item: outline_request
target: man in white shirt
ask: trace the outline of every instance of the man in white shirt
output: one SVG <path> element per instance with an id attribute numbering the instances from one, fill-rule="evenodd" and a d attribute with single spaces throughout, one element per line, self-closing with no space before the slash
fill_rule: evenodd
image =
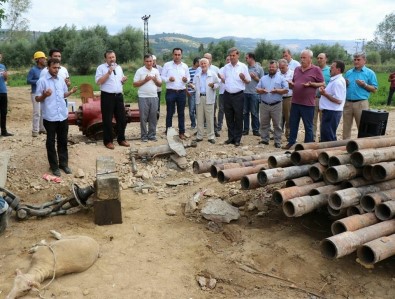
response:
<path id="1" fill-rule="evenodd" d="M 166 82 L 166 121 L 166 131 L 167 133 L 167 128 L 172 127 L 172 118 L 175 112 L 176 106 L 177 107 L 179 134 L 179 139 L 186 139 L 185 134 L 185 116 L 186 94 L 186 85 L 190 80 L 189 67 L 181 61 L 182 57 L 182 48 L 174 48 L 172 52 L 173 54 L 173 60 L 164 64 L 161 75 L 162 81 Z"/>
<path id="2" fill-rule="evenodd" d="M 322 118 L 320 134 L 320 142 L 331 141 L 337 141 L 336 132 L 337 128 L 341 119 L 346 98 L 346 82 L 342 75 L 345 68 L 345 63 L 339 60 L 335 60 L 330 67 L 330 80 L 327 86 L 319 89 L 321 96 L 319 102 L 319 108 L 322 113 Z"/>
<path id="3" fill-rule="evenodd" d="M 291 49 L 284 49 L 282 53 L 283 53 L 283 57 L 286 61 L 287 59 L 289 69 L 294 70 L 299 66 L 301 65 L 300 62 L 297 61 L 292 58 L 292 54 L 290 50 Z"/>
<path id="4" fill-rule="evenodd" d="M 153 68 L 153 58 L 151 54 L 146 54 L 144 57 L 144 67 L 139 68 L 136 72 L 134 79 L 133 86 L 138 88 L 138 103 L 140 115 L 141 141 L 146 142 L 149 140 L 156 141 L 156 133 L 157 119 L 158 103 L 157 88 L 162 86 L 162 81 L 158 69 Z M 148 132 L 147 129 L 147 122 L 148 124 Z"/>
<path id="5" fill-rule="evenodd" d="M 290 130 L 289 123 L 290 114 L 292 97 L 292 93 L 293 93 L 292 89 L 289 89 L 287 94 L 283 95 L 282 113 L 283 121 L 282 125 L 284 131 L 284 126 L 285 128 L 285 136 L 288 141 L 288 139 Z M 291 82 L 294 74 L 293 70 L 289 69 L 288 62 L 286 59 L 281 59 L 278 61 L 279 65 L 279 69 L 280 73 L 284 78 L 287 82 Z"/>

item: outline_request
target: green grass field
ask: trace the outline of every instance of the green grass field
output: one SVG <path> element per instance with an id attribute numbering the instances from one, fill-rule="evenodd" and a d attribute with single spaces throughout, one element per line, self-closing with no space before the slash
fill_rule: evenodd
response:
<path id="1" fill-rule="evenodd" d="M 380 109 L 384 109 L 387 100 L 389 88 L 388 75 L 387 73 L 376 73 L 379 84 L 379 88 L 377 92 L 371 95 L 370 100 L 370 104 L 371 108 Z M 126 76 L 128 76 L 128 80 L 124 86 L 125 102 L 132 103 L 137 103 L 137 88 L 133 87 L 132 85 L 134 74 L 130 73 L 125 73 Z M 99 86 L 95 84 L 94 75 L 93 73 L 92 75 L 78 76 L 79 75 L 71 76 L 72 86 L 78 86 L 83 83 L 88 83 L 92 85 L 95 91 L 100 91 Z M 26 80 L 26 74 L 20 72 L 13 75 L 9 77 L 9 86 L 22 86 L 27 85 Z M 164 92 L 162 92 L 161 98 L 161 102 L 164 103 Z M 162 85 L 162 91 L 166 90 L 165 89 L 165 84 Z M 77 97 L 79 94 L 77 91 Z"/>

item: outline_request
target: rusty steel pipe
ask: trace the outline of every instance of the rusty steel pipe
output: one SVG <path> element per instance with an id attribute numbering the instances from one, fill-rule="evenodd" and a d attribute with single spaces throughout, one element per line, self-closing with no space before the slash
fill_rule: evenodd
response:
<path id="1" fill-rule="evenodd" d="M 329 167 L 341 165 L 348 164 L 350 164 L 351 160 L 351 155 L 349 154 L 342 154 L 338 155 L 329 157 L 328 161 L 328 165 Z"/>
<path id="2" fill-rule="evenodd" d="M 290 199 L 297 197 L 301 197 L 307 195 L 308 195 L 312 188 L 315 188 L 320 187 L 325 185 L 325 183 L 323 182 L 318 182 L 313 184 L 302 186 L 296 186 L 285 188 L 280 189 L 273 192 L 272 195 L 272 199 L 275 203 L 280 204 L 281 204 Z"/>
<path id="3" fill-rule="evenodd" d="M 355 231 L 368 226 L 375 224 L 379 222 L 379 220 L 374 213 L 366 213 L 364 214 L 357 214 L 340 219 L 333 222 L 331 226 L 331 230 L 333 235 L 335 235 L 348 231 Z"/>
<path id="4" fill-rule="evenodd" d="M 330 215 L 335 218 L 339 219 L 344 217 L 345 216 L 346 216 L 347 209 L 341 209 L 337 210 L 333 209 L 328 205 L 327 206 L 327 210 L 329 214 Z"/>
<path id="5" fill-rule="evenodd" d="M 269 166 L 266 164 L 261 164 L 253 166 L 240 168 L 225 169 L 218 172 L 217 178 L 218 182 L 222 183 L 227 183 L 240 180 L 243 176 L 250 174 L 257 173 L 262 170 L 267 168 Z"/>
<path id="6" fill-rule="evenodd" d="M 377 218 L 383 221 L 386 220 L 388 220 L 394 217 L 395 215 L 395 201 L 393 200 L 389 201 L 383 202 L 377 205 L 375 209 L 375 214 Z"/>
<path id="7" fill-rule="evenodd" d="M 216 178 L 220 170 L 236 168 L 240 168 L 244 167 L 253 166 L 260 164 L 265 164 L 267 163 L 267 159 L 261 159 L 259 160 L 247 161 L 243 162 L 227 163 L 225 163 L 213 165 L 210 168 L 210 173 L 213 178 Z"/>
<path id="8" fill-rule="evenodd" d="M 329 194 L 333 193 L 335 191 L 340 190 L 342 189 L 341 185 L 325 185 L 325 186 L 314 188 L 309 192 L 309 195 L 314 196 L 312 195 L 324 194 L 328 193 Z"/>
<path id="9" fill-rule="evenodd" d="M 372 265 L 389 257 L 395 255 L 395 234 L 388 236 L 384 236 L 364 244 L 357 249 L 357 255 L 363 264 Z"/>
<path id="10" fill-rule="evenodd" d="M 395 146 L 395 137 L 383 136 L 376 136 L 372 137 L 366 138 L 361 138 L 353 140 L 349 140 L 349 141 L 346 146 L 347 150 L 348 153 L 352 153 L 365 149 L 381 148 L 386 147 Z"/>
<path id="11" fill-rule="evenodd" d="M 257 174 L 258 173 L 252 173 L 254 174 L 249 174 L 242 177 L 240 181 L 242 190 L 248 190 L 255 189 L 261 187 L 258 181 Z"/>
<path id="12" fill-rule="evenodd" d="M 209 172 L 212 165 L 227 163 L 243 162 L 257 160 L 262 159 L 266 159 L 266 155 L 251 155 L 253 156 L 248 156 L 234 157 L 222 159 L 212 160 L 198 160 L 194 161 L 192 167 L 193 167 L 193 171 L 195 174 L 199 174 Z"/>
<path id="13" fill-rule="evenodd" d="M 395 198 L 395 189 L 391 189 L 389 190 L 381 191 L 373 193 L 370 193 L 365 195 L 361 198 L 360 203 L 363 209 L 367 212 L 373 212 L 378 204 L 392 200 Z"/>
<path id="14" fill-rule="evenodd" d="M 341 182 L 342 189 L 350 188 L 354 187 L 358 187 L 368 185 L 372 183 L 371 181 L 365 180 L 367 179 L 360 177 L 359 177 L 346 181 Z"/>
<path id="15" fill-rule="evenodd" d="M 366 213 L 363 209 L 360 204 L 352 206 L 351 206 L 346 209 L 346 214 L 347 216 L 358 215 L 364 214 Z"/>
<path id="16" fill-rule="evenodd" d="M 371 174 L 374 181 L 380 181 L 387 180 L 395 178 L 395 162 L 383 162 L 373 165 L 373 166 Z"/>
<path id="17" fill-rule="evenodd" d="M 292 166 L 284 168 L 280 168 L 270 169 L 263 170 L 258 173 L 258 181 L 261 186 L 265 186 L 269 184 L 277 183 L 290 179 L 307 175 L 310 167 L 310 165 L 303 165 L 299 166 Z"/>
<path id="18" fill-rule="evenodd" d="M 332 193 L 328 201 L 328 203 L 333 209 L 337 209 L 346 208 L 350 206 L 359 204 L 362 197 L 366 194 L 381 191 L 393 189 L 395 188 L 395 180 L 392 180 L 379 183 L 363 186 L 355 188 L 349 188 L 341 190 L 336 191 Z"/>
<path id="19" fill-rule="evenodd" d="M 346 146 L 349 140 L 336 140 L 338 141 L 334 141 L 315 143 L 297 143 L 295 146 L 295 151 L 305 150 L 312 149 L 312 150 L 325 149 L 337 147 Z"/>
<path id="20" fill-rule="evenodd" d="M 339 182 L 352 179 L 356 177 L 361 176 L 362 172 L 362 168 L 357 168 L 350 164 L 346 164 L 348 165 L 342 165 L 330 167 L 324 172 L 324 176 L 327 181 L 333 184 L 335 183 L 339 183 Z"/>
<path id="21" fill-rule="evenodd" d="M 300 165 L 313 163 L 318 161 L 318 152 L 315 150 L 309 149 L 311 150 L 306 150 L 296 151 L 292 152 L 291 156 L 291 160 L 294 166 L 295 165 Z"/>
<path id="22" fill-rule="evenodd" d="M 315 182 L 323 179 L 323 175 L 327 168 L 328 167 L 324 166 L 320 163 L 316 163 L 312 165 L 311 166 L 309 170 L 309 175 Z"/>
<path id="23" fill-rule="evenodd" d="M 339 258 L 355 251 L 361 245 L 368 242 L 384 236 L 394 234 L 395 232 L 395 220 L 390 220 L 371 225 L 360 229 L 355 231 L 347 231 L 325 239 L 320 244 L 321 253 L 324 257 L 331 258 Z"/>
<path id="24" fill-rule="evenodd" d="M 299 186 L 303 186 L 305 185 L 314 183 L 314 182 L 310 176 L 301 176 L 303 177 L 299 177 L 292 179 L 288 179 L 286 182 L 285 187 Z"/>
<path id="25" fill-rule="evenodd" d="M 284 214 L 288 217 L 299 217 L 327 204 L 329 194 L 317 194 L 319 195 L 296 197 L 284 202 L 283 206 L 283 210 Z"/>
<path id="26" fill-rule="evenodd" d="M 362 167 L 368 164 L 372 164 L 382 162 L 390 161 L 395 160 L 395 146 L 391 146 L 393 147 L 389 147 L 366 149 L 354 152 L 351 155 L 351 164 L 352 164 L 356 167 Z"/>
<path id="27" fill-rule="evenodd" d="M 369 164 L 370 165 L 365 165 L 362 169 L 362 175 L 366 180 L 373 181 L 372 174 L 372 172 L 373 166 Z"/>
<path id="28" fill-rule="evenodd" d="M 328 166 L 330 157 L 335 156 L 341 155 L 343 154 L 347 154 L 345 147 L 342 147 L 342 149 L 332 149 L 330 148 L 323 151 L 319 153 L 318 158 L 318 162 L 324 166 Z"/>
<path id="29" fill-rule="evenodd" d="M 291 153 L 284 153 L 286 154 L 274 155 L 268 157 L 268 162 L 269 168 L 275 168 L 292 166 L 293 164 L 290 158 L 291 157 Z"/>

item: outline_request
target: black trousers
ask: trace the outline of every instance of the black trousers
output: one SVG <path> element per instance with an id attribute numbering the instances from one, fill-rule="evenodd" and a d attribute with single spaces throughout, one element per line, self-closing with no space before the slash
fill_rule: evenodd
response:
<path id="1" fill-rule="evenodd" d="M 229 93 L 225 90 L 224 97 L 224 109 L 225 117 L 228 129 L 228 139 L 236 143 L 241 141 L 243 126 L 243 116 L 244 98 L 244 94 L 245 93 L 241 92 L 234 94 Z"/>
<path id="2" fill-rule="evenodd" d="M 47 134 L 46 145 L 48 161 L 51 169 L 52 170 L 58 169 L 59 167 L 68 166 L 68 151 L 67 147 L 68 129 L 68 118 L 63 121 L 48 121 L 44 119 L 43 124 L 46 130 Z M 57 151 L 55 145 L 55 141 L 57 145 Z"/>
<path id="3" fill-rule="evenodd" d="M 0 93 L 0 117 L 1 129 L 1 133 L 3 134 L 7 132 L 6 125 L 6 119 L 8 102 L 7 93 Z"/>
<path id="4" fill-rule="evenodd" d="M 103 126 L 103 142 L 105 145 L 113 142 L 113 123 L 112 119 L 115 118 L 116 123 L 117 141 L 120 142 L 125 141 L 126 117 L 123 95 L 122 93 L 116 94 L 112 93 L 108 93 L 101 91 L 101 107 Z"/>

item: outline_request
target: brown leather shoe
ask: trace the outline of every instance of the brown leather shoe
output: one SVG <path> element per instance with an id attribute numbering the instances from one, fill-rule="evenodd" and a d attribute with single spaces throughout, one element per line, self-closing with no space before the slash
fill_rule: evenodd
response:
<path id="1" fill-rule="evenodd" d="M 113 150 L 115 147 L 113 143 L 108 143 L 104 146 L 107 148 Z"/>
<path id="2" fill-rule="evenodd" d="M 180 133 L 179 136 L 179 137 L 181 140 L 185 140 L 186 139 L 186 135 L 185 137 L 184 133 Z"/>
<path id="3" fill-rule="evenodd" d="M 121 146 L 127 147 L 130 147 L 130 144 L 126 141 L 125 140 L 117 143 Z"/>

